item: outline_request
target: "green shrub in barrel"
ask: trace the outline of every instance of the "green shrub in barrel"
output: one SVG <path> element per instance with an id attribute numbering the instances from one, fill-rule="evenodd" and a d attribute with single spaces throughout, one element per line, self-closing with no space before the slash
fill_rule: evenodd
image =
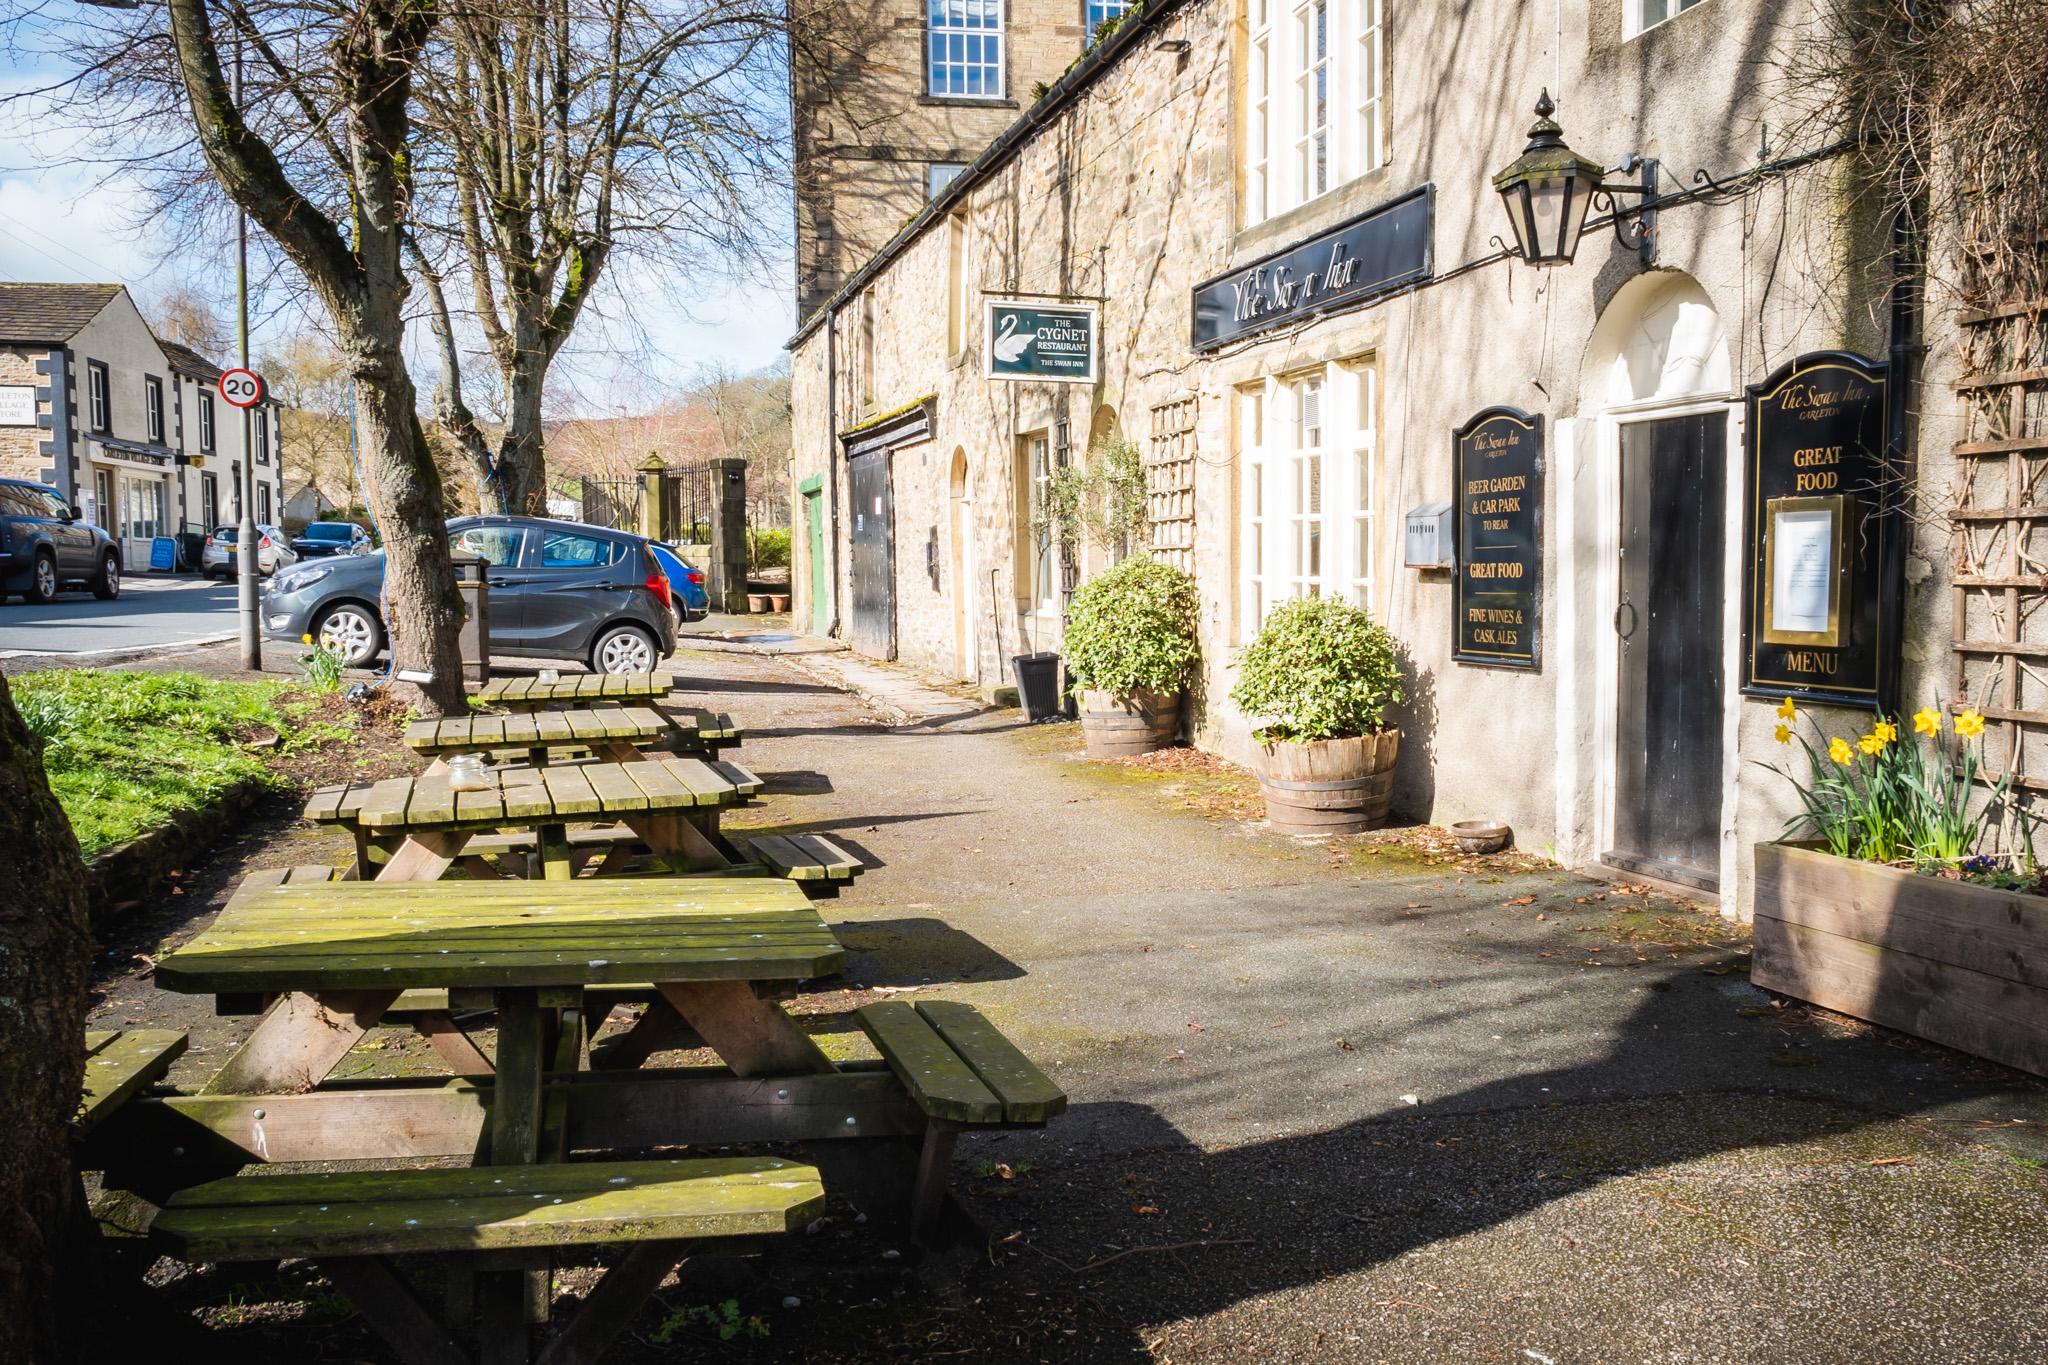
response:
<path id="1" fill-rule="evenodd" d="M 1193 578 L 1182 570 L 1146 557 L 1132 557 L 1083 584 L 1073 597 L 1062 652 L 1071 690 L 1077 694 L 1088 755 L 1095 758 L 1127 757 L 1170 745 L 1178 729 L 1182 694 L 1195 677 L 1200 658 L 1197 628 L 1199 597 Z"/>

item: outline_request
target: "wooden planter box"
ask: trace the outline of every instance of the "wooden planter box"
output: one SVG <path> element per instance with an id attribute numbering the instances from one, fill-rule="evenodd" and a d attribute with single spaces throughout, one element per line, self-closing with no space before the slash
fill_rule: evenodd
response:
<path id="1" fill-rule="evenodd" d="M 2038 1075 L 2048 1075 L 2048 898 L 2018 894 L 1842 858 L 1799 845 L 1759 844 L 1755 851 L 1754 955 L 1752 979 L 1756 985 Z"/>

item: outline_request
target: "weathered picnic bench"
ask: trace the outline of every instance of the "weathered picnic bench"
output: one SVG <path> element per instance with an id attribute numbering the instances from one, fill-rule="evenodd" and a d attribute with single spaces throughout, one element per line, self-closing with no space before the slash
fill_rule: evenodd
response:
<path id="1" fill-rule="evenodd" d="M 315 792 L 304 811 L 309 820 L 344 824 L 354 834 L 357 846 L 356 879 L 386 881 L 437 880 L 460 860 L 473 874 L 495 878 L 504 870 L 485 861 L 496 849 L 487 842 L 470 848 L 475 837 L 507 828 L 526 831 L 538 846 L 543 877 L 563 881 L 575 875 L 569 822 L 621 823 L 654 855 L 676 871 L 723 867 L 741 860 L 719 834 L 719 809 L 742 801 L 760 782 L 735 765 L 669 756 L 649 761 L 491 770 L 492 787 L 482 791 L 455 791 L 444 773 L 324 788 Z M 381 845 L 388 856 L 380 868 L 374 864 L 372 849 Z"/>
<path id="2" fill-rule="evenodd" d="M 550 710 L 416 720 L 407 726 L 403 742 L 416 753 L 441 761 L 454 754 L 479 753 L 507 762 L 526 762 L 538 765 L 586 756 L 627 763 L 667 751 L 711 756 L 740 742 L 740 733 L 728 715 L 703 711 L 605 704 L 582 709 Z"/>
<path id="3" fill-rule="evenodd" d="M 824 1187 L 816 1168 L 774 1158 L 714 1158 L 283 1175 L 215 1180 L 174 1194 L 152 1223 L 151 1240 L 165 1250 L 193 1262 L 273 1261 L 287 1257 L 313 1258 L 405 1362 L 444 1363 L 469 1359 L 436 1314 L 420 1301 L 386 1258 L 396 1255 L 431 1253 L 454 1256 L 471 1267 L 511 1264 L 515 1273 L 486 1275 L 477 1286 L 484 1365 L 528 1360 L 527 1317 L 519 1274 L 531 1253 L 599 1243 L 630 1246 L 536 1359 L 543 1365 L 594 1361 L 696 1240 L 781 1234 L 799 1228 L 824 1209 Z"/>
<path id="4" fill-rule="evenodd" d="M 529 711 L 604 702 L 612 703 L 660 698 L 674 689 L 674 677 L 668 673 L 641 674 L 576 674 L 549 681 L 536 677 L 498 678 L 484 684 L 473 695 L 479 703 L 504 710 Z"/>
<path id="5" fill-rule="evenodd" d="M 825 836 L 814 834 L 781 835 L 762 832 L 732 837 L 732 843 L 740 852 L 779 876 L 797 881 L 812 896 L 832 896 L 865 869 L 862 861 Z"/>
<path id="6" fill-rule="evenodd" d="M 187 1035 L 176 1030 L 140 1029 L 85 1032 L 87 1056 L 83 1081 L 81 1113 L 74 1119 L 74 1131 L 81 1136 L 89 1133 L 118 1108 L 147 1087 L 160 1080 L 188 1045 Z"/>

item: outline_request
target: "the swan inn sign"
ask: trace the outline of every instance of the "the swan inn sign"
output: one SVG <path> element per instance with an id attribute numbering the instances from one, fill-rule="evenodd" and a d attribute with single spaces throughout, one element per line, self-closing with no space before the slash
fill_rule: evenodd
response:
<path id="1" fill-rule="evenodd" d="M 1094 383 L 1098 373 L 1098 310 L 1094 304 L 1045 304 L 991 299 L 987 301 L 985 371 L 987 378 Z"/>

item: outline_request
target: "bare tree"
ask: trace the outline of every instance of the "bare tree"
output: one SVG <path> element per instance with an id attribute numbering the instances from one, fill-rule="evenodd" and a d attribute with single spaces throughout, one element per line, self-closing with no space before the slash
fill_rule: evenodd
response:
<path id="1" fill-rule="evenodd" d="M 175 284 L 160 292 L 150 313 L 153 329 L 160 338 L 183 345 L 216 363 L 226 361 L 230 339 L 229 331 L 210 300 L 188 284 Z"/>
<path id="2" fill-rule="evenodd" d="M 262 357 L 258 365 L 271 396 L 281 404 L 281 453 L 296 478 L 311 484 L 325 501 L 344 508 L 356 501 L 349 418 L 350 381 L 340 354 L 323 338 L 306 332 L 293 337 Z"/>
<path id="3" fill-rule="evenodd" d="M 472 467 L 481 505 L 510 512 L 539 511 L 546 492 L 543 407 L 548 370 L 608 275 L 633 276 L 616 294 L 652 292 L 656 273 L 673 282 L 756 262 L 782 231 L 783 214 L 760 211 L 786 158 L 784 44 L 791 40 L 788 17 L 774 0 L 553 0 L 548 4 L 450 9 L 419 77 L 425 143 L 417 170 L 416 216 L 408 242 L 430 309 L 441 371 L 435 406 L 439 424 L 459 442 Z M 480 335 L 502 406 L 495 440 L 465 397 L 466 335 Z"/>

